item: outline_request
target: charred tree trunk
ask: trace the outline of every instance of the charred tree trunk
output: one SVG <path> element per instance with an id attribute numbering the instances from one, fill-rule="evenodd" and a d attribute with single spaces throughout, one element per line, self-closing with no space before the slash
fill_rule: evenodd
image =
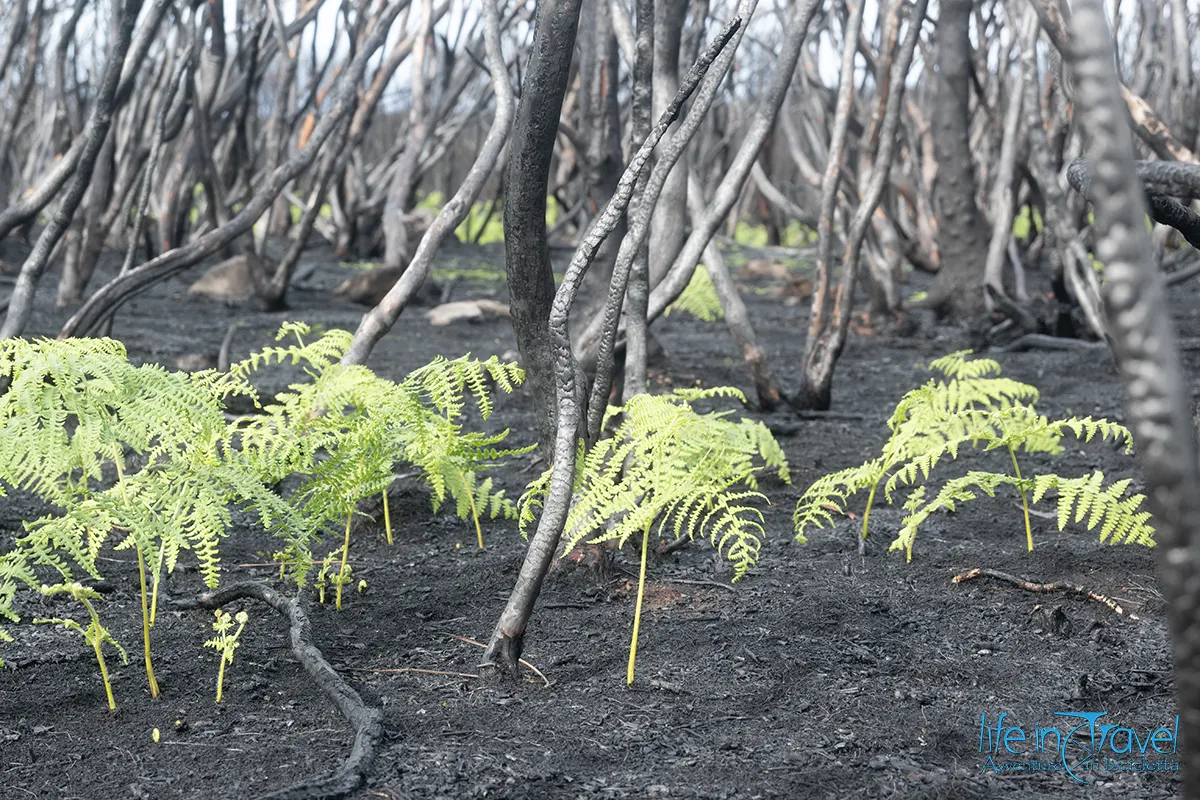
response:
<path id="1" fill-rule="evenodd" d="M 687 173 L 688 154 L 682 153 L 662 190 L 654 211 L 649 246 L 649 284 L 652 289 L 669 270 L 683 243 L 686 224 Z M 679 82 L 678 70 L 683 26 L 688 8 L 688 0 L 657 0 L 655 6 L 653 68 L 653 112 L 657 118 L 670 101 Z"/>
<path id="2" fill-rule="evenodd" d="M 538 4 L 532 52 L 523 82 L 512 135 L 505 184 L 504 230 L 507 279 L 513 328 L 536 408 L 538 434 L 544 456 L 551 457 L 556 428 L 554 357 L 548 324 L 555 291 L 545 225 L 547 187 L 559 119 L 566 90 L 582 0 L 545 0 Z"/>
<path id="3" fill-rule="evenodd" d="M 625 353 L 624 402 L 636 394 L 645 391 L 647 380 L 649 275 L 650 251 L 648 242 L 642 241 L 633 256 L 626 292 L 627 340 Z M 654 60 L 654 24 L 655 10 L 653 0 L 637 0 L 637 27 L 632 71 L 631 124 L 631 139 L 634 144 L 643 142 L 649 131 L 652 117 Z M 633 214 L 641 213 L 643 203 L 653 204 L 653 200 L 647 197 L 648 174 L 639 177 L 635 192 L 637 199 Z M 590 416 L 587 436 L 593 435 Z M 601 402 L 600 398 L 593 397 L 593 402 Z"/>
<path id="4" fill-rule="evenodd" d="M 549 492 L 516 583 L 486 649 L 482 669 L 486 674 L 515 676 L 529 620 L 564 527 L 571 500 L 578 435 L 586 414 L 585 397 L 579 382 L 583 375 L 573 354 L 568 327 L 570 312 L 578 293 L 580 283 L 604 239 L 613 231 L 629 204 L 637 178 L 649 160 L 652 151 L 716 57 L 742 22 L 736 19 L 724 28 L 721 35 L 710 45 L 680 87 L 672 103 L 633 157 L 621 178 L 616 193 L 581 242 L 554 296 L 546 328 L 553 361 L 554 400 L 557 423 L 554 433 L 552 473 Z M 540 34 L 558 30 L 553 16 L 545 26 L 538 24 Z M 566 54 L 558 51 L 559 60 L 569 53 L 570 37 L 561 36 Z M 573 35 L 575 19 L 562 21 Z M 551 11 L 560 12 L 566 10 L 551 3 Z M 548 83 L 543 65 L 541 86 Z M 537 55 L 539 37 L 535 37 L 535 59 Z M 560 86 L 565 90 L 565 73 Z"/>
<path id="5" fill-rule="evenodd" d="M 934 193 L 941 267 L 930 289 L 926 305 L 945 317 L 961 321 L 976 317 L 983 309 L 983 269 L 987 243 L 986 224 L 977 204 L 977 186 L 970 148 L 970 114 L 969 97 L 972 68 L 969 32 L 972 0 L 942 0 L 937 26 L 938 45 L 937 60 L 937 99 L 932 123 L 937 134 L 934 138 L 938 173 Z"/>
<path id="6" fill-rule="evenodd" d="M 581 158 L 584 176 L 585 210 L 590 217 L 597 214 L 613 196 L 622 170 L 621 125 L 617 94 L 618 83 L 617 44 L 613 28 L 611 7 L 609 3 L 597 2 L 583 5 L 579 28 L 581 32 L 579 68 L 579 134 L 583 139 Z M 606 239 L 585 278 L 585 301 L 592 310 L 603 302 L 617 255 L 617 249 L 625 234 L 626 224 L 623 218 L 611 236 Z"/>

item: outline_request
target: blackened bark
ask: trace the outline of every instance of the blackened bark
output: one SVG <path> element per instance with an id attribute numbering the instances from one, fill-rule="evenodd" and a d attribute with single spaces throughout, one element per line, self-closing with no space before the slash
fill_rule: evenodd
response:
<path id="1" fill-rule="evenodd" d="M 686 205 L 688 158 L 686 152 L 679 155 L 675 168 L 668 177 L 654 211 L 649 248 L 649 284 L 652 289 L 669 270 L 683 244 L 686 225 Z M 653 68 L 653 112 L 658 117 L 670 101 L 679 82 L 679 66 L 682 32 L 688 8 L 688 0 L 658 0 L 655 4 Z"/>
<path id="2" fill-rule="evenodd" d="M 538 431 L 543 453 L 549 457 L 554 443 L 556 427 L 554 357 L 548 324 L 555 291 L 545 227 L 546 198 L 555 139 L 567 84 L 582 0 L 545 0 L 538 4 L 532 49 L 517 109 L 505 182 L 504 235 L 512 324 L 537 411 Z"/>
<path id="3" fill-rule="evenodd" d="M 623 168 L 620 110 L 618 103 L 618 53 L 610 3 L 586 3 L 581 10 L 579 52 L 579 134 L 583 141 L 581 157 L 584 175 L 585 209 L 589 214 L 603 208 L 614 193 Z M 596 309 L 604 301 L 620 243 L 626 233 L 626 223 L 624 219 L 605 241 L 586 275 L 583 294 L 590 308 Z M 640 140 L 634 135 L 634 144 Z"/>
<path id="4" fill-rule="evenodd" d="M 969 30 L 972 2 L 968 0 L 942 0 L 938 19 L 937 98 L 933 119 L 938 170 L 934 193 L 941 267 L 930 289 L 927 305 L 943 316 L 960 320 L 975 317 L 983 308 L 983 270 L 987 244 L 986 223 L 976 203 L 977 189 L 969 142 L 971 53 Z"/>
<path id="5" fill-rule="evenodd" d="M 630 397 L 645 390 L 647 382 L 647 359 L 649 279 L 649 244 L 643 241 L 634 255 L 626 291 L 627 337 L 625 357 L 625 380 L 623 401 L 627 402 Z M 637 0 L 637 31 L 632 72 L 631 115 L 631 140 L 635 143 L 644 140 L 650 129 L 653 95 L 654 49 L 654 0 Z M 635 191 L 637 203 L 650 202 L 646 192 L 649 176 L 644 174 L 639 178 Z M 589 416 L 588 439 L 593 435 L 591 420 Z"/>

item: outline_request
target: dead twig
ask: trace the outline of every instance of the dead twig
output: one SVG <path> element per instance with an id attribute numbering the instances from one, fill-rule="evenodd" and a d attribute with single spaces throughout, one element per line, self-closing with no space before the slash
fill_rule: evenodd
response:
<path id="1" fill-rule="evenodd" d="M 982 568 L 975 568 L 953 577 L 951 582 L 957 584 L 983 577 L 988 577 L 1008 583 L 1023 590 L 1036 593 L 1064 592 L 1081 596 L 1104 605 L 1117 614 L 1133 620 L 1140 619 L 1136 615 L 1125 611 L 1122 606 L 1109 596 L 1095 592 L 1079 585 L 1063 583 L 1038 583 L 1022 579 L 1000 571 Z"/>

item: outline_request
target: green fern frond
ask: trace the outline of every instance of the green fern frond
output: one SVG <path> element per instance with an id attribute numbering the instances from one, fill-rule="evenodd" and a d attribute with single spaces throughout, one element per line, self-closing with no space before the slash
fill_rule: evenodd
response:
<path id="1" fill-rule="evenodd" d="M 756 490 L 758 473 L 769 469 L 786 482 L 789 478 L 786 459 L 770 432 L 759 422 L 726 419 L 729 412 L 696 413 L 691 401 L 725 397 L 745 401 L 741 392 L 725 387 L 714 389 L 689 389 L 662 396 L 637 395 L 625 406 L 608 409 L 623 419 L 611 438 L 603 439 L 577 458 L 574 498 L 565 525 L 562 550 L 567 553 L 583 542 L 617 541 L 621 547 L 634 534 L 641 535 L 657 522 L 659 533 L 670 532 L 675 538 L 705 536 L 734 566 L 734 579 L 741 578 L 757 558 L 762 530 L 761 513 L 750 503 L 767 499 Z M 524 534 L 549 487 L 549 470 L 527 487 L 518 504 L 519 526 Z M 749 487 L 749 491 L 735 490 L 739 485 Z"/>
<path id="2" fill-rule="evenodd" d="M 876 485 L 886 472 L 886 463 L 882 458 L 826 475 L 813 482 L 798 501 L 793 517 L 798 541 L 806 543 L 805 530 L 810 526 L 823 528 L 834 523 L 832 512 L 846 515 L 845 502 L 855 494 Z"/>
<path id="3" fill-rule="evenodd" d="M 991 494 L 1000 484 L 1017 486 L 1026 510 L 1026 531 L 1030 548 L 1027 494 L 1032 490 L 1034 503 L 1051 487 L 1060 490 L 1059 523 L 1060 530 L 1073 512 L 1078 522 L 1089 512 L 1089 530 L 1102 523 L 1101 541 L 1150 543 L 1153 535 L 1147 512 L 1139 510 L 1141 497 L 1121 498 L 1128 482 L 1102 489 L 1102 476 L 1073 480 L 1054 475 L 1023 479 L 1017 466 L 1017 452 L 1056 454 L 1063 452 L 1061 441 L 1067 433 L 1084 442 L 1097 438 L 1125 444 L 1126 453 L 1133 451 L 1130 431 L 1118 423 L 1086 417 L 1052 420 L 1033 409 L 1039 395 L 1035 387 L 1001 377 L 999 364 L 987 359 L 967 359 L 971 351 L 960 351 L 933 361 L 929 367 L 947 380 L 933 380 L 905 394 L 888 421 L 892 433 L 879 459 L 823 477 L 810 486 L 797 505 L 794 520 L 798 538 L 803 542 L 805 527 L 832 523 L 831 511 L 843 512 L 846 499 L 865 488 L 871 490 L 862 524 L 865 537 L 871 502 L 881 481 L 888 503 L 899 488 L 929 480 L 937 464 L 945 458 L 957 459 L 963 446 L 1007 452 L 1015 470 L 1012 475 L 975 471 L 945 484 L 931 502 L 924 501 L 924 486 L 918 486 L 904 506 L 910 512 L 892 549 L 905 549 L 911 560 L 912 543 L 921 523 L 933 512 L 976 497 L 975 490 Z"/>
<path id="4" fill-rule="evenodd" d="M 1153 547 L 1155 531 L 1149 524 L 1152 515 L 1140 505 L 1146 496 L 1140 494 L 1123 496 L 1131 482 L 1127 479 L 1117 480 L 1105 488 L 1103 472 L 1098 471 L 1089 475 L 1073 479 L 1052 475 L 1038 476 L 1034 482 L 1033 502 L 1037 502 L 1051 489 L 1057 490 L 1057 524 L 1061 531 L 1070 520 L 1074 513 L 1074 522 L 1079 523 L 1087 516 L 1086 528 L 1091 531 L 1101 524 L 1100 542 L 1113 544 L 1132 543 Z"/>
<path id="5" fill-rule="evenodd" d="M 930 371 L 941 373 L 944 377 L 954 380 L 973 380 L 1001 374 L 1001 368 L 997 361 L 984 358 L 967 358 L 973 354 L 973 350 L 967 349 L 948 354 L 932 361 L 927 367 Z"/>
<path id="6" fill-rule="evenodd" d="M 0 618 L 17 620 L 12 603 L 19 585 L 38 590 L 49 575 L 67 585 L 77 569 L 98 579 L 97 558 L 104 545 L 136 549 L 173 570 L 182 551 L 192 552 L 209 587 L 220 581 L 220 545 L 231 524 L 231 507 L 250 511 L 281 540 L 283 564 L 300 585 L 313 564 L 312 549 L 328 521 L 345 518 L 361 498 L 383 491 L 398 459 L 420 465 L 437 494 L 447 473 L 471 474 L 464 496 L 449 489 L 456 502 L 465 497 L 489 516 L 514 515 L 517 508 L 486 479 L 473 478 L 502 459 L 529 450 L 501 448 L 506 435 L 464 434 L 458 416 L 469 393 L 483 415 L 490 414 L 492 385 L 509 392 L 525 375 L 516 365 L 467 358 L 436 361 L 399 384 L 378 377 L 365 368 L 339 364 L 352 336 L 332 329 L 306 341 L 313 329 L 299 322 L 282 325 L 277 339 L 294 337 L 297 342 L 263 349 L 222 374 L 210 371 L 187 375 L 152 365 L 132 366 L 121 343 L 110 340 L 0 340 L 0 376 L 11 381 L 0 401 L 0 494 L 7 485 L 25 489 L 65 509 L 63 514 L 32 521 L 10 551 L 0 555 Z M 249 378 L 259 367 L 286 362 L 303 364 L 310 379 L 280 392 L 261 414 L 227 423 L 222 402 L 232 393 L 257 397 Z M 283 498 L 270 487 L 289 475 L 302 476 L 299 489 Z M 132 473 L 125 462 L 127 451 L 141 456 L 142 468 Z"/>
<path id="7" fill-rule="evenodd" d="M 689 282 L 677 299 L 664 312 L 664 317 L 675 311 L 687 313 L 705 322 L 712 322 L 724 317 L 724 311 L 719 297 L 707 269 L 703 264 L 698 264 L 695 269 Z"/>
<path id="8" fill-rule="evenodd" d="M 967 475 L 947 481 L 933 499 L 923 505 L 918 505 L 924 496 L 923 491 L 917 496 L 918 500 L 907 502 L 905 508 L 911 512 L 903 521 L 898 536 L 891 544 L 890 551 L 903 549 L 906 553 L 906 560 L 911 561 L 913 545 L 920 526 L 933 513 L 940 510 L 955 511 L 958 503 L 969 501 L 976 498 L 975 490 L 979 490 L 990 496 L 994 496 L 997 488 L 1002 485 L 1019 485 L 1021 480 L 1013 476 L 989 472 L 971 471 Z"/>

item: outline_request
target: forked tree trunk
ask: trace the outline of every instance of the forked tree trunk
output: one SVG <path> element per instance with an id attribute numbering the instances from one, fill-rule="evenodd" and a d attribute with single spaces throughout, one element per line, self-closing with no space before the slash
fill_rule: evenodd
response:
<path id="1" fill-rule="evenodd" d="M 549 489 L 536 530 L 531 540 L 515 586 L 493 632 L 481 666 L 484 673 L 516 675 L 526 629 L 546 574 L 550 566 L 567 518 L 574 482 L 577 437 L 586 413 L 582 401 L 586 399 L 579 382 L 583 375 L 573 354 L 568 327 L 570 312 L 582 280 L 599 247 L 616 226 L 628 206 L 637 178 L 645 167 L 655 147 L 720 51 L 730 40 L 742 20 L 733 20 L 705 51 L 682 84 L 673 101 L 631 160 L 618 184 L 617 191 L 581 242 L 554 297 L 547 325 L 548 339 L 552 349 L 555 411 L 558 424 L 554 432 L 552 472 Z"/>

